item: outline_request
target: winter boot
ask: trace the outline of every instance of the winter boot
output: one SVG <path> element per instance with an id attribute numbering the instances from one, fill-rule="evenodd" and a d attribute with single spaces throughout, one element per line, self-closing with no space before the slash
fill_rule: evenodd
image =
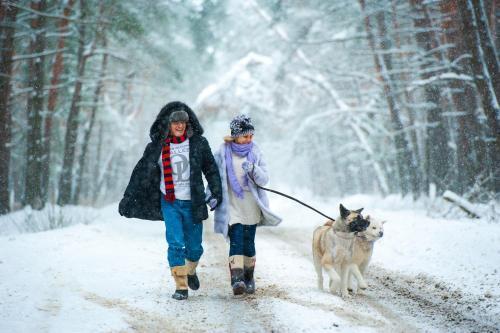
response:
<path id="1" fill-rule="evenodd" d="M 174 294 L 172 294 L 172 298 L 176 299 L 177 300 L 184 300 L 188 298 L 187 272 L 187 268 L 184 264 L 184 266 L 176 266 L 171 268 L 171 273 L 174 278 L 176 286 L 176 289 Z"/>
<path id="2" fill-rule="evenodd" d="M 186 259 L 187 273 L 187 281 L 188 285 L 191 290 L 198 290 L 200 286 L 200 283 L 198 277 L 196 273 L 196 268 L 198 264 L 198 261 L 194 262 L 187 260 Z"/>
<path id="3" fill-rule="evenodd" d="M 254 269 L 255 267 L 255 256 L 251 257 L 244 256 L 244 281 L 246 288 L 245 292 L 248 294 L 252 294 L 255 293 Z"/>
<path id="4" fill-rule="evenodd" d="M 246 288 L 245 284 L 243 280 L 244 275 L 243 264 L 243 255 L 234 255 L 229 258 L 229 265 L 231 277 L 231 284 L 233 291 L 233 295 L 240 295 L 244 293 Z"/>

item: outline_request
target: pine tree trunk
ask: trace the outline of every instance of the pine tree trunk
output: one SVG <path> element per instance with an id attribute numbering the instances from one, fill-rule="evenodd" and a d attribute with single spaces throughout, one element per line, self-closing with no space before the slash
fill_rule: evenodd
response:
<path id="1" fill-rule="evenodd" d="M 475 114 L 477 107 L 476 96 L 477 92 L 472 85 L 472 83 L 461 80 L 453 80 L 450 85 L 453 103 L 458 116 L 456 116 L 458 129 L 457 138 L 457 156 L 458 192 L 463 195 L 474 185 L 482 167 L 482 163 L 486 160 L 486 153 L 484 143 L 480 138 L 481 134 L 480 125 Z M 461 34 L 461 19 L 458 11 L 456 1 L 446 2 L 441 4 L 441 11 L 445 14 L 446 18 L 442 23 L 442 27 L 445 32 L 446 42 L 455 46 L 448 50 L 448 57 L 451 62 L 455 62 L 458 58 L 463 57 L 457 64 L 461 67 L 459 74 L 473 75 L 469 59 L 462 56 L 468 52 Z"/>
<path id="2" fill-rule="evenodd" d="M 30 44 L 30 53 L 41 54 L 37 57 L 30 59 L 29 64 L 29 85 L 32 90 L 29 95 L 27 105 L 28 124 L 27 139 L 27 165 L 25 181 L 25 204 L 30 205 L 35 209 L 43 209 L 44 203 L 42 196 L 42 177 L 47 177 L 42 168 L 42 158 L 44 149 L 42 143 L 42 131 L 43 119 L 42 114 L 44 110 L 44 99 L 43 90 L 45 83 L 45 74 L 44 70 L 45 58 L 42 54 L 45 50 L 46 45 L 45 30 L 45 16 L 39 15 L 31 20 L 30 25 L 35 37 Z M 32 1 L 31 5 L 31 9 L 43 13 L 46 9 L 46 0 Z"/>
<path id="3" fill-rule="evenodd" d="M 500 183 L 498 175 L 499 170 L 498 165 L 500 157 L 500 129 L 498 117 L 500 110 L 498 99 L 495 90 L 492 76 L 498 76 L 498 73 L 490 73 L 488 67 L 487 61 L 498 61 L 495 59 L 487 59 L 488 53 L 484 51 L 484 47 L 489 47 L 482 44 L 473 3 L 469 0 L 457 1 L 459 11 L 462 17 L 463 36 L 468 49 L 472 56 L 471 61 L 476 86 L 481 96 L 482 106 L 487 119 L 487 123 L 490 131 L 489 135 L 492 139 L 486 141 L 489 158 L 484 163 L 490 171 L 491 179 L 489 183 L 489 190 L 495 193 L 500 193 Z M 478 5 L 477 0 L 474 5 Z"/>
<path id="4" fill-rule="evenodd" d="M 57 43 L 57 51 L 52 68 L 51 86 L 49 93 L 47 107 L 47 112 L 45 116 L 44 127 L 44 141 L 43 139 L 44 151 L 42 165 L 42 169 L 46 176 L 42 178 L 42 184 L 43 198 L 45 202 L 48 200 L 49 187 L 50 181 L 50 166 L 51 152 L 52 130 L 52 117 L 57 105 L 58 90 L 57 86 L 64 68 L 64 49 L 66 37 L 66 33 L 70 30 L 68 28 L 69 20 L 67 19 L 61 19 L 58 24 L 58 32 L 61 34 Z M 63 13 L 64 18 L 70 16 L 73 5 L 74 7 L 75 0 L 69 0 L 64 8 Z"/>
<path id="5" fill-rule="evenodd" d="M 99 191 L 100 173 L 101 159 L 103 142 L 104 130 L 102 124 L 99 126 L 99 130 L 96 151 L 96 156 L 94 160 L 94 170 L 93 172 L 94 176 L 92 179 L 92 191 L 93 195 L 92 202 L 95 205 L 99 197 Z"/>
<path id="6" fill-rule="evenodd" d="M 78 203 L 82 189 L 83 177 L 85 165 L 90 139 L 91 134 L 94 127 L 97 112 L 98 108 L 98 104 L 101 93 L 106 72 L 107 65 L 108 59 L 108 55 L 104 54 L 102 58 L 101 70 L 100 75 L 94 94 L 93 104 L 92 106 L 90 118 L 90 123 L 84 134 L 84 139 L 82 147 L 82 152 L 79 159 L 79 171 L 76 188 L 74 202 Z M 103 48 L 106 49 L 106 41 L 104 36 Z"/>
<path id="7" fill-rule="evenodd" d="M 63 160 L 63 167 L 60 175 L 58 205 L 65 205 L 71 203 L 72 195 L 72 191 L 74 164 L 77 136 L 78 136 L 80 105 L 83 75 L 84 75 L 87 57 L 84 53 L 86 29 L 84 24 L 81 24 L 79 28 L 79 39 L 78 60 L 76 80 L 67 123 Z M 84 9 L 84 1 L 80 0 L 81 13 L 80 16 L 82 22 L 85 18 Z"/>
<path id="8" fill-rule="evenodd" d="M 495 47 L 495 43 L 492 36 L 492 31 L 488 23 L 488 19 L 483 0 L 470 0 L 474 11 L 481 45 L 483 50 L 485 63 L 493 85 L 493 91 L 496 92 L 497 101 L 499 100 L 500 88 L 500 69 L 498 56 L 498 52 Z"/>
<path id="9" fill-rule="evenodd" d="M 378 52 L 378 46 L 382 50 L 386 50 L 390 49 L 390 42 L 387 36 L 387 27 L 385 23 L 385 16 L 383 11 L 377 12 L 378 36 L 381 44 L 377 45 L 371 24 L 369 15 L 367 15 L 365 0 L 359 0 L 360 5 L 364 16 L 364 21 L 370 47 L 374 55 L 375 66 L 381 81 L 383 83 L 384 91 L 390 111 L 392 127 L 395 134 L 395 143 L 397 154 L 396 160 L 402 195 L 405 195 L 411 191 L 414 197 L 418 197 L 419 188 L 416 171 L 416 164 L 409 149 L 409 145 L 405 136 L 402 122 L 400 118 L 400 109 L 396 97 L 390 72 L 392 68 L 392 62 L 391 55 L 386 52 L 383 56 Z"/>
<path id="10" fill-rule="evenodd" d="M 427 115 L 426 142 L 426 157 L 427 173 L 429 182 L 435 184 L 439 193 L 443 193 L 447 188 L 447 174 L 450 157 L 448 146 L 448 132 L 445 126 L 444 120 L 441 116 L 442 112 L 440 105 L 441 93 L 441 89 L 438 83 L 428 82 L 424 88 L 425 101 L 430 106 L 426 111 Z M 433 27 L 426 13 L 426 9 L 421 0 L 410 0 L 414 13 L 413 17 L 414 24 L 418 31 L 415 36 L 418 45 L 422 53 L 430 53 L 439 45 L 434 45 L 437 39 L 432 32 Z M 433 72 L 429 73 L 429 68 L 434 64 L 433 59 L 426 59 L 421 66 L 423 80 L 427 80 L 438 73 Z M 437 61 L 441 60 L 438 56 Z"/>
<path id="11" fill-rule="evenodd" d="M 1 48 L 0 71 L 0 100 L 0 214 L 4 214 L 10 211 L 9 196 L 10 163 L 11 149 L 11 116 L 10 103 L 11 86 L 12 64 L 12 59 L 14 52 L 14 41 L 15 25 L 17 14 L 17 8 L 2 2 L 0 5 L 0 15 L 2 24 L 1 31 Z"/>
<path id="12" fill-rule="evenodd" d="M 412 151 L 412 157 L 418 167 L 416 170 L 418 180 L 423 178 L 422 172 L 423 172 L 422 168 L 419 147 L 416 127 L 408 133 L 410 148 L 411 153 Z M 404 98 L 403 103 L 407 107 L 403 107 L 402 111 L 405 112 L 408 118 L 408 124 L 410 128 L 416 126 L 415 111 L 410 105 L 413 103 L 412 98 L 408 89 L 404 89 L 403 98 Z M 401 49 L 400 25 L 398 21 L 398 17 L 397 0 L 391 0 L 391 8 L 394 33 L 395 45 L 397 49 Z M 402 85 L 406 85 L 410 81 L 408 73 L 402 71 L 397 77 L 398 81 L 402 82 Z M 403 52 L 398 52 L 398 62 L 403 63 L 410 61 Z M 421 193 L 420 182 L 417 184 L 419 188 L 416 194 L 417 196 Z"/>
<path id="13" fill-rule="evenodd" d="M 381 75 L 383 79 L 386 96 L 390 110 L 392 126 L 395 133 L 395 141 L 397 152 L 397 156 L 398 170 L 402 194 L 405 195 L 409 193 L 411 188 L 410 172 L 411 164 L 408 143 L 405 136 L 403 124 L 400 117 L 401 110 L 399 102 L 395 93 L 395 87 L 393 82 L 393 78 L 390 73 L 392 70 L 392 55 L 386 52 L 382 55 L 378 55 L 380 65 Z M 376 15 L 378 33 L 377 38 L 379 42 L 377 46 L 383 51 L 387 51 L 391 48 L 391 42 L 387 35 L 387 27 L 385 21 L 385 12 L 379 11 Z M 415 167 L 412 171 L 415 172 Z M 417 190 L 412 193 L 417 193 Z"/>

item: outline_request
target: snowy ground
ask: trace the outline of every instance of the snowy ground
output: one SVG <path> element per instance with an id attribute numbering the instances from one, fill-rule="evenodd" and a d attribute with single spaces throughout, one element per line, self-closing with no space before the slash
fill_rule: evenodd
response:
<path id="1" fill-rule="evenodd" d="M 387 220 L 384 237 L 376 245 L 372 263 L 368 271 L 369 290 L 344 301 L 334 294 L 318 290 L 310 252 L 312 230 L 324 222 L 323 218 L 297 204 L 272 195 L 271 199 L 274 210 L 286 218 L 278 228 L 258 228 L 257 241 L 256 295 L 235 298 L 231 295 L 227 265 L 227 246 L 221 236 L 213 234 L 211 221 L 205 221 L 204 254 L 199 271 L 202 286 L 199 291 L 191 292 L 188 301 L 179 302 L 169 298 L 174 286 L 166 261 L 163 223 L 124 219 L 117 215 L 115 205 L 98 210 L 73 207 L 58 216 L 72 226 L 44 232 L 19 233 L 22 223 L 36 217 L 25 210 L 0 218 L 0 332 L 192 332 L 383 332 L 445 331 L 464 332 L 500 331 L 500 223 L 481 220 L 448 220 L 427 217 L 424 210 L 397 199 L 383 200 L 365 196 L 348 197 L 341 202 L 349 208 L 365 207 L 365 213 Z M 324 202 L 302 194 L 301 199 L 336 217 L 339 200 Z"/>

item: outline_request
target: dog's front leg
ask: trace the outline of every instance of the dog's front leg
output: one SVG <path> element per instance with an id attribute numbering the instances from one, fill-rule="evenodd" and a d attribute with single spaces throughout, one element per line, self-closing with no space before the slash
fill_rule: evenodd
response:
<path id="1" fill-rule="evenodd" d="M 348 277 L 348 291 L 351 292 L 355 293 L 354 278 L 352 271 L 350 271 Z"/>
<path id="2" fill-rule="evenodd" d="M 338 278 L 338 276 L 335 270 L 333 265 L 329 264 L 325 264 L 324 267 L 329 277 L 329 289 L 331 293 L 335 293 L 337 288 L 336 289 Z"/>
<path id="3" fill-rule="evenodd" d="M 348 286 L 348 281 L 350 270 L 350 266 L 352 265 L 344 264 L 341 268 L 341 281 L 340 294 L 343 299 L 345 299 L 349 297 Z"/>
<path id="4" fill-rule="evenodd" d="M 356 277 L 359 288 L 363 290 L 367 288 L 368 287 L 359 269 L 358 265 L 354 264 L 351 264 L 349 270 L 353 276 L 354 275 Z"/>

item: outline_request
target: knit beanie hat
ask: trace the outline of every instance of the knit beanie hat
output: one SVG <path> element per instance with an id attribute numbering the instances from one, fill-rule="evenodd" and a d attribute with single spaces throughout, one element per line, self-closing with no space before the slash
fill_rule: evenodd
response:
<path id="1" fill-rule="evenodd" d="M 233 138 L 242 136 L 255 133 L 254 132 L 254 127 L 251 121 L 251 118 L 244 114 L 240 115 L 239 115 L 232 119 L 230 123 L 231 135 Z"/>

